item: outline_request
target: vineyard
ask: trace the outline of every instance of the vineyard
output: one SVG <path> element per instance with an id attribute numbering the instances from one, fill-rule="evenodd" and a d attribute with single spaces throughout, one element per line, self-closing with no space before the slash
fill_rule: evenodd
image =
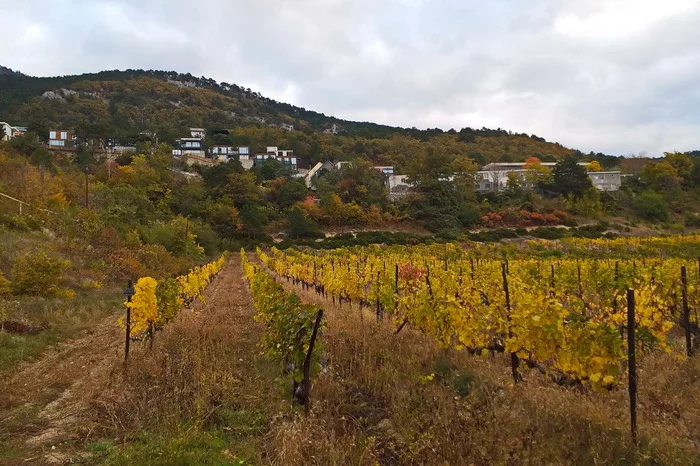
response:
<path id="1" fill-rule="evenodd" d="M 700 339 L 698 313 L 700 306 L 700 270 L 698 261 L 680 258 L 602 259 L 517 259 L 487 260 L 474 257 L 482 251 L 462 249 L 454 245 L 433 246 L 347 249 L 316 253 L 272 250 L 270 255 L 258 249 L 260 260 L 279 275 L 341 303 L 356 304 L 374 309 L 378 320 L 390 318 L 399 334 L 407 325 L 434 338 L 441 347 L 463 350 L 480 356 L 499 351 L 510 354 L 515 383 L 522 381 L 522 367 L 534 368 L 558 384 L 588 386 L 596 390 L 613 390 L 621 387 L 628 364 L 627 338 L 630 300 L 634 301 L 634 331 L 640 355 L 663 350 L 681 358 L 690 355 Z M 610 245 L 599 242 L 588 244 L 601 250 Z M 615 240 L 612 246 L 622 248 L 621 241 Z"/>
<path id="2" fill-rule="evenodd" d="M 318 370 L 318 357 L 320 346 L 317 341 L 320 335 L 323 310 L 311 304 L 304 304 L 296 293 L 288 293 L 266 272 L 247 259 L 245 252 L 241 249 L 241 261 L 245 276 L 249 283 L 255 309 L 259 312 L 255 318 L 265 327 L 262 344 L 270 358 L 281 363 L 284 376 L 292 381 L 292 395 L 299 404 L 305 405 L 308 414 L 311 384 L 310 376 Z"/>
<path id="3" fill-rule="evenodd" d="M 126 316 L 119 319 L 120 325 L 125 329 L 127 345 L 126 352 L 128 358 L 128 341 L 133 340 L 140 340 L 146 337 L 152 340 L 155 332 L 162 329 L 168 322 L 172 321 L 180 311 L 190 305 L 197 299 L 203 299 L 203 292 L 223 267 L 227 257 L 226 253 L 218 259 L 203 266 L 195 267 L 186 274 L 172 278 L 168 278 L 158 281 L 150 277 L 140 277 L 132 290 L 130 284 L 125 291 L 128 298 L 126 305 L 128 311 Z"/>

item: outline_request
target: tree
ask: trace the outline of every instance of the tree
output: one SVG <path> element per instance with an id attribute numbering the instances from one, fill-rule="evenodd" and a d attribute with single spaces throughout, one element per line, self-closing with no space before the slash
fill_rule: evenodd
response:
<path id="1" fill-rule="evenodd" d="M 551 188 L 552 191 L 560 195 L 572 194 L 575 198 L 581 198 L 588 188 L 592 187 L 592 183 L 586 171 L 585 167 L 579 165 L 573 156 L 567 156 L 557 163 L 553 170 Z"/>
<path id="2" fill-rule="evenodd" d="M 282 209 L 286 209 L 303 200 L 307 197 L 309 191 L 303 180 L 287 180 L 281 179 L 282 183 L 272 195 L 275 203 Z"/>
<path id="3" fill-rule="evenodd" d="M 256 238 L 264 233 L 264 228 L 266 220 L 266 217 L 263 210 L 260 206 L 253 204 L 246 204 L 240 211 L 240 216 L 242 223 L 242 231 L 250 238 Z"/>
<path id="4" fill-rule="evenodd" d="M 294 207 L 287 212 L 287 217 L 289 233 L 291 237 L 296 239 L 301 238 L 312 238 L 317 237 L 321 234 L 319 226 L 311 219 L 305 215 L 301 208 L 297 207 Z"/>
<path id="5" fill-rule="evenodd" d="M 679 175 L 677 169 L 668 161 L 665 160 L 660 162 L 653 162 L 645 165 L 640 174 L 640 180 L 650 188 L 657 191 L 675 188 L 679 185 L 682 179 Z"/>
<path id="6" fill-rule="evenodd" d="M 526 170 L 525 179 L 526 184 L 531 187 L 539 186 L 543 184 L 547 184 L 550 180 L 552 172 L 548 167 L 544 166 L 539 158 L 535 157 L 530 157 L 526 159 L 522 168 Z"/>
<path id="7" fill-rule="evenodd" d="M 594 160 L 595 161 L 590 162 L 587 167 L 587 171 L 592 172 L 602 172 L 603 170 L 602 166 L 601 165 L 598 161 Z"/>
<path id="8" fill-rule="evenodd" d="M 694 165 L 692 158 L 687 154 L 676 152 L 673 153 L 665 152 L 665 159 L 669 164 L 675 168 L 678 175 L 683 182 L 687 184 L 692 182 L 692 178 Z"/>
<path id="9" fill-rule="evenodd" d="M 506 184 L 505 193 L 508 196 L 512 198 L 517 198 L 523 196 L 524 192 L 523 185 L 523 181 L 519 174 L 515 172 L 509 172 L 507 176 L 507 180 Z"/>

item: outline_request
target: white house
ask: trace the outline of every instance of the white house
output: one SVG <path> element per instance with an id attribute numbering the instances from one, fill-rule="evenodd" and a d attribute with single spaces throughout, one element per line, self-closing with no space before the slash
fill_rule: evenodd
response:
<path id="1" fill-rule="evenodd" d="M 491 163 L 483 167 L 481 171 L 477 172 L 477 192 L 484 193 L 504 190 L 507 186 L 508 178 L 510 173 L 516 174 L 521 180 L 523 187 L 532 189 L 535 186 L 527 180 L 527 175 L 530 171 L 523 168 L 523 162 L 515 163 Z M 588 172 L 588 175 L 592 182 L 593 186 L 602 191 L 618 191 L 621 186 L 621 171 L 609 171 L 607 172 Z M 551 168 L 556 167 L 556 163 L 546 162 L 540 165 Z M 587 167 L 589 163 L 580 161 L 579 166 Z"/>
<path id="2" fill-rule="evenodd" d="M 206 136 L 206 130 L 202 128 L 190 128 L 190 133 L 192 138 L 197 138 L 204 139 Z"/>
<path id="3" fill-rule="evenodd" d="M 0 141 L 6 141 L 22 134 L 26 133 L 27 129 L 26 127 L 14 126 L 8 123 L 4 122 L 0 122 Z"/>
<path id="4" fill-rule="evenodd" d="M 387 180 L 387 184 L 389 189 L 389 199 L 393 201 L 405 196 L 414 186 L 408 182 L 408 175 L 389 175 Z"/>
<path id="5" fill-rule="evenodd" d="M 394 173 L 394 167 L 392 166 L 375 166 L 374 168 L 386 175 L 393 175 Z"/>
<path id="6" fill-rule="evenodd" d="M 621 187 L 621 171 L 608 171 L 606 172 L 589 172 L 588 174 L 594 186 L 601 191 L 618 191 Z"/>

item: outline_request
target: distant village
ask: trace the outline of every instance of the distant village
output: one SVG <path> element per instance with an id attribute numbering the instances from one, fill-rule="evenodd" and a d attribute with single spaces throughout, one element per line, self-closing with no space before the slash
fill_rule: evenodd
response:
<path id="1" fill-rule="evenodd" d="M 188 165 L 212 166 L 232 160 L 238 160 L 244 169 L 249 170 L 270 160 L 276 160 L 288 168 L 292 178 L 303 178 L 308 188 L 313 188 L 313 179 L 328 171 L 341 169 L 345 165 L 352 164 L 347 161 L 334 162 L 330 161 L 320 162 L 309 168 L 299 168 L 297 158 L 292 150 L 281 149 L 275 146 L 267 146 L 265 152 L 251 153 L 249 146 L 212 145 L 208 149 L 205 143 L 206 137 L 206 130 L 202 128 L 190 128 L 189 136 L 177 139 L 171 154 Z M 521 161 L 513 163 L 490 163 L 482 167 L 476 174 L 476 191 L 481 194 L 503 191 L 507 188 L 509 177 L 517 176 L 524 188 L 534 188 L 527 175 L 531 172 Z M 377 170 L 384 174 L 390 199 L 395 200 L 399 199 L 411 191 L 412 187 L 407 175 L 396 173 L 393 166 L 375 166 Z M 72 130 L 49 130 L 47 148 L 56 151 L 75 151 L 80 142 Z M 621 188 L 622 175 L 620 171 L 587 171 L 594 187 L 601 191 L 612 192 L 617 191 Z M 136 151 L 136 146 L 132 144 L 123 144 L 115 138 L 100 142 L 101 150 L 108 155 L 113 155 Z M 0 122 L 0 140 L 8 140 L 26 133 L 28 128 L 14 125 L 4 122 Z M 543 167 L 553 168 L 556 164 L 544 162 Z M 146 132 L 144 136 L 154 138 L 153 134 Z M 588 166 L 583 161 L 580 166 Z"/>

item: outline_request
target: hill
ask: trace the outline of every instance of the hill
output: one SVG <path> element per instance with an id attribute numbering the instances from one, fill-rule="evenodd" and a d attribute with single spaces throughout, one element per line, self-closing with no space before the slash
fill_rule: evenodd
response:
<path id="1" fill-rule="evenodd" d="M 25 75 L 3 68 L 7 73 L 0 72 L 0 119 L 29 127 L 31 131 L 43 136 L 51 127 L 74 128 L 79 136 L 104 138 L 118 136 L 126 139 L 146 130 L 157 132 L 161 141 L 169 142 L 186 133 L 187 128 L 195 126 L 209 129 L 260 128 L 271 129 L 257 141 L 245 133 L 240 143 L 256 144 L 293 145 L 298 141 L 297 154 L 314 159 L 358 155 L 379 160 L 380 156 L 396 162 L 396 154 L 408 151 L 416 144 L 437 145 L 451 154 L 468 156 L 480 161 L 519 161 L 531 156 L 554 161 L 575 151 L 533 135 L 513 133 L 502 129 L 480 129 L 464 128 L 459 131 L 454 130 L 402 128 L 363 122 L 348 121 L 267 98 L 252 90 L 224 82 L 219 83 L 211 79 L 173 72 L 145 70 L 107 71 L 84 75 L 40 78 Z"/>

